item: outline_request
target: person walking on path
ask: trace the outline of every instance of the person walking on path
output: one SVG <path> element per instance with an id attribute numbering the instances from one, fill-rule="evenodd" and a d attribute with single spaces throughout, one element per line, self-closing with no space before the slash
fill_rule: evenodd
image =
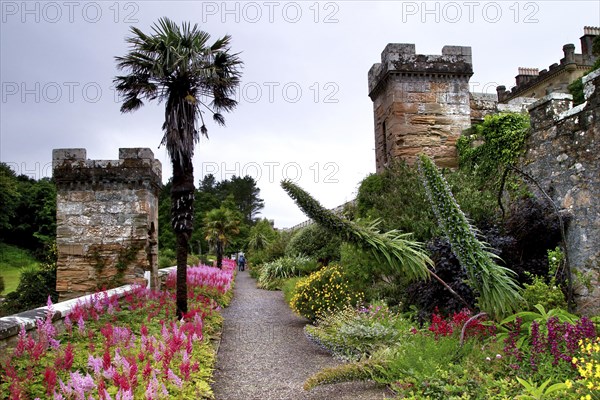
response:
<path id="1" fill-rule="evenodd" d="M 239 271 L 244 271 L 245 269 L 246 260 L 243 254 L 240 254 L 238 257 L 238 267 Z"/>

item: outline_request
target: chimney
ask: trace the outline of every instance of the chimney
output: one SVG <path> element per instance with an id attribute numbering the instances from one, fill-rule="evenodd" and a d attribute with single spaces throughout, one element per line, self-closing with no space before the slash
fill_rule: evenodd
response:
<path id="1" fill-rule="evenodd" d="M 516 82 L 516 86 L 520 86 L 525 84 L 534 79 L 538 76 L 539 72 L 540 71 L 536 68 L 529 68 L 519 67 L 518 70 L 518 74 L 515 78 Z"/>
<path id="2" fill-rule="evenodd" d="M 591 57 L 593 56 L 592 52 L 592 48 L 593 40 L 596 36 L 600 35 L 600 28 L 596 27 L 584 26 L 584 35 L 580 38 L 582 51 L 584 58 Z"/>

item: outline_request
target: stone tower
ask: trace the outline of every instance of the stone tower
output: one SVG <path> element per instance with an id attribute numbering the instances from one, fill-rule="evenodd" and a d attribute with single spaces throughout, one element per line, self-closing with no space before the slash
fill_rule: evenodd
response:
<path id="1" fill-rule="evenodd" d="M 150 271 L 152 286 L 157 284 L 157 259 L 158 197 L 161 184 L 162 167 L 159 160 L 155 160 L 152 151 L 146 148 L 120 148 L 118 160 L 86 160 L 86 149 L 53 149 L 53 174 L 57 187 L 57 248 L 58 252 L 57 289 L 61 301 L 91 293 L 104 287 L 108 288 L 133 283 L 145 284 L 144 273 Z"/>
<path id="2" fill-rule="evenodd" d="M 381 63 L 373 64 L 368 75 L 369 96 L 373 102 L 374 112 L 376 163 L 377 172 L 381 172 L 392 159 L 402 159 L 410 164 L 414 163 L 417 155 L 422 152 L 430 156 L 439 167 L 457 167 L 455 144 L 462 131 L 470 126 L 470 109 L 469 80 L 473 73 L 470 47 L 456 46 L 444 46 L 441 55 L 417 55 L 414 44 L 399 44 L 394 43 L 386 46 L 381 55 Z"/>

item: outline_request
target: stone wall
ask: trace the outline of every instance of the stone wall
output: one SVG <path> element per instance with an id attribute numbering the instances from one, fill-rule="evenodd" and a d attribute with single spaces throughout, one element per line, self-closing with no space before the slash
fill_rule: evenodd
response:
<path id="1" fill-rule="evenodd" d="M 462 131 L 471 125 L 470 99 L 468 82 L 473 73 L 470 47 L 454 46 L 444 46 L 441 55 L 417 55 L 414 44 L 388 44 L 381 55 L 381 63 L 374 64 L 368 74 L 369 95 L 373 102 L 375 122 L 376 169 L 380 173 L 392 159 L 399 158 L 411 163 L 415 161 L 417 154 L 423 152 L 429 155 L 439 166 L 452 167 L 457 165 L 455 144 Z"/>
<path id="2" fill-rule="evenodd" d="M 53 149 L 53 173 L 57 188 L 57 246 L 58 254 L 57 287 L 61 301 L 94 292 L 103 287 L 116 287 L 124 284 L 139 283 L 145 284 L 144 271 L 151 271 L 151 284 L 156 285 L 157 261 L 158 196 L 161 183 L 161 162 L 155 159 L 151 150 L 146 148 L 121 148 L 119 152 L 119 160 L 86 160 L 86 149 Z"/>
<path id="3" fill-rule="evenodd" d="M 529 107 L 532 131 L 527 144 L 528 149 L 522 164 L 525 171 L 534 177 L 562 210 L 573 216 L 567 230 L 567 248 L 571 266 L 591 278 L 591 288 L 587 288 L 583 285 L 576 285 L 576 295 L 580 312 L 599 315 L 600 311 L 600 285 L 599 281 L 600 267 L 600 69 L 584 77 L 585 93 L 587 101 L 578 107 L 571 108 L 571 95 L 557 93 L 546 96 Z"/>

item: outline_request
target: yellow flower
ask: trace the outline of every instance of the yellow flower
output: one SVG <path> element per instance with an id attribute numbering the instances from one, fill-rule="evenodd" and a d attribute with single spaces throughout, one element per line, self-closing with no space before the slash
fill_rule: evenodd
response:
<path id="1" fill-rule="evenodd" d="M 569 389 L 571 389 L 573 385 L 572 381 L 571 380 L 567 380 L 566 382 L 565 380 L 565 386 Z"/>

